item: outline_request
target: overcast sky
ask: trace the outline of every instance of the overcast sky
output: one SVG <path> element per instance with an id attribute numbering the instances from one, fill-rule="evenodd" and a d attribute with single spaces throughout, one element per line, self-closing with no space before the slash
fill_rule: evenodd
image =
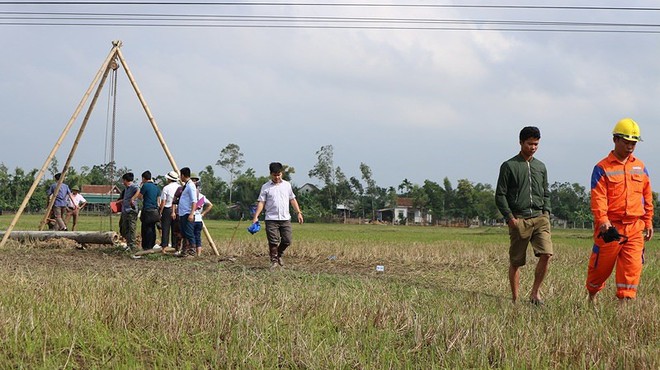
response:
<path id="1" fill-rule="evenodd" d="M 278 160 L 297 169 L 292 181 L 299 186 L 310 180 L 307 175 L 317 161 L 315 152 L 325 145 L 334 145 L 334 162 L 346 175 L 360 178 L 359 163 L 368 164 L 379 187 L 398 186 L 404 178 L 420 185 L 426 179 L 441 183 L 446 176 L 455 184 L 459 178 L 495 185 L 500 164 L 520 151 L 517 136 L 522 126 L 537 125 L 543 134 L 537 157 L 547 164 L 550 182 L 577 182 L 588 187 L 592 167 L 612 149 L 611 130 L 618 119 L 630 116 L 640 124 L 644 141 L 637 146 L 636 154 L 647 163 L 653 184 L 659 184 L 660 158 L 660 33 L 588 32 L 522 32 L 478 30 L 487 26 L 463 25 L 471 31 L 416 29 L 356 29 L 344 21 L 337 24 L 345 28 L 290 28 L 254 27 L 257 23 L 243 22 L 250 27 L 171 27 L 157 27 L 9 25 L 17 16 L 0 13 L 0 45 L 4 55 L 0 60 L 0 126 L 3 130 L 0 161 L 10 168 L 40 168 L 110 50 L 112 40 L 123 40 L 122 52 L 178 165 L 197 171 L 216 163 L 221 149 L 231 142 L 240 145 L 246 165 L 267 176 L 267 163 Z M 390 7 L 252 6 L 173 7 L 135 6 L 4 6 L 0 0 L 0 11 L 48 12 L 143 13 L 411 18 L 469 20 L 504 20 L 635 23 L 657 24 L 645 30 L 660 31 L 660 11 Z M 116 161 L 140 174 L 145 168 L 162 175 L 171 168 L 122 68 L 118 80 Z M 103 91 L 72 165 L 77 169 L 107 161 L 108 88 Z M 85 111 L 56 155 L 63 165 Z M 548 5 L 611 6 L 607 1 L 547 1 Z M 412 4 L 416 1 L 345 1 L 345 3 Z M 653 7 L 656 1 L 626 1 L 627 7 Z M 227 172 L 215 166 L 216 173 L 227 180 Z M 619 31 L 633 28 L 609 27 Z M 516 0 L 506 4 L 527 4 Z M 468 4 L 493 3 L 472 1 Z"/>

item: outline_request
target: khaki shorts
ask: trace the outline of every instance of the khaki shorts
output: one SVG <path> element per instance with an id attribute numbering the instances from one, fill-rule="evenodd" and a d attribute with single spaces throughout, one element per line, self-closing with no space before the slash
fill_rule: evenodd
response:
<path id="1" fill-rule="evenodd" d="M 550 230 L 550 220 L 546 214 L 541 216 L 526 219 L 518 218 L 515 227 L 509 227 L 510 243 L 509 255 L 511 265 L 519 267 L 526 264 L 526 253 L 528 244 L 531 242 L 536 257 L 544 254 L 549 255 L 553 255 L 553 249 Z"/>

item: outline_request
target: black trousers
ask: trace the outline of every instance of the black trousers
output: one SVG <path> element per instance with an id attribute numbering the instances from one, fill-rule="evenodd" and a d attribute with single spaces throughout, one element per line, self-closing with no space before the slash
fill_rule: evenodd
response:
<path id="1" fill-rule="evenodd" d="M 158 209 L 150 209 L 144 210 L 143 208 L 141 215 L 141 227 L 142 249 L 144 250 L 153 248 L 156 242 L 156 224 L 159 218 Z"/>
<path id="2" fill-rule="evenodd" d="M 171 245 L 175 246 L 176 242 L 176 237 L 174 233 L 173 224 L 177 220 L 173 220 L 171 215 L 172 211 L 172 207 L 164 207 L 161 218 L 161 245 L 163 248 L 167 247 L 170 243 L 170 237 L 172 241 Z"/>

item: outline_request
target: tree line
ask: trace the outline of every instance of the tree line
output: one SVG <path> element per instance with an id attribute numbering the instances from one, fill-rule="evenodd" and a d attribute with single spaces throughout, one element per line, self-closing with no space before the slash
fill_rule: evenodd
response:
<path id="1" fill-rule="evenodd" d="M 454 185 L 446 176 L 441 183 L 427 179 L 421 184 L 415 184 L 404 178 L 398 186 L 381 187 L 375 181 L 370 167 L 365 163 L 359 163 L 360 177 L 348 177 L 340 167 L 334 165 L 334 149 L 332 145 L 324 145 L 316 152 L 317 162 L 308 173 L 309 178 L 318 180 L 320 184 L 307 192 L 299 192 L 300 184 L 293 184 L 300 203 L 305 212 L 306 222 L 329 222 L 345 216 L 374 220 L 378 217 L 378 210 L 392 208 L 398 198 L 410 198 L 414 209 L 418 210 L 424 219 L 430 218 L 433 225 L 458 221 L 467 224 L 472 222 L 489 223 L 503 219 L 494 202 L 494 186 L 484 183 L 475 183 L 467 179 L 459 179 Z M 220 151 L 219 156 L 214 165 L 208 164 L 199 174 L 203 193 L 217 205 L 208 216 L 217 219 L 230 219 L 249 218 L 249 208 L 255 202 L 262 184 L 269 180 L 269 176 L 257 176 L 253 168 L 244 169 L 243 154 L 237 144 L 230 143 Z M 578 183 L 554 182 L 549 186 L 553 219 L 570 227 L 590 227 L 592 220 L 590 209 L 590 192 Z M 0 162 L 0 210 L 13 211 L 18 209 L 38 173 L 37 169 L 26 171 L 17 167 L 12 174 L 4 164 Z M 116 185 L 122 189 L 121 175 L 131 170 L 127 167 L 117 167 L 113 162 L 75 169 L 70 167 L 65 181 L 69 186 L 96 185 Z M 42 212 L 47 206 L 46 188 L 54 182 L 53 177 L 58 171 L 57 158 L 47 168 L 51 176 L 42 180 L 38 189 L 30 199 L 26 212 Z M 295 168 L 285 164 L 284 180 L 291 181 L 296 172 Z M 216 167 L 227 172 L 228 182 L 215 173 Z M 163 175 L 154 177 L 157 183 L 166 184 Z M 660 216 L 658 211 L 654 217 L 654 224 L 658 225 Z M 658 195 L 654 192 L 654 204 L 657 204 Z M 411 220 L 395 220 L 405 223 Z"/>

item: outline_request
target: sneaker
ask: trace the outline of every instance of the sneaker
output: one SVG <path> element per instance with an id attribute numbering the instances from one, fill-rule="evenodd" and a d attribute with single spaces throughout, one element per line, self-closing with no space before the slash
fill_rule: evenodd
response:
<path id="1" fill-rule="evenodd" d="M 270 266 L 270 270 L 274 270 L 278 268 L 279 266 L 278 262 L 273 261 Z"/>
<path id="2" fill-rule="evenodd" d="M 284 266 L 284 264 L 282 256 L 279 256 L 277 260 L 277 264 L 282 267 Z"/>
<path id="3" fill-rule="evenodd" d="M 153 249 L 156 250 L 160 250 L 163 248 L 158 244 L 157 244 L 153 246 Z"/>

